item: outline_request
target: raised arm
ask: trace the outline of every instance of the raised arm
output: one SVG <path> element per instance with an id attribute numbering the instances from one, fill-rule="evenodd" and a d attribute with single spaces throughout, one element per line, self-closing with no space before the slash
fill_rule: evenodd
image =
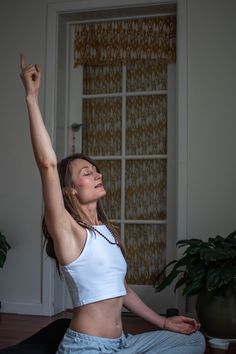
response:
<path id="1" fill-rule="evenodd" d="M 45 127 L 39 106 L 38 99 L 41 75 L 41 68 L 36 64 L 27 64 L 24 56 L 22 53 L 20 57 L 21 78 L 25 88 L 26 98 L 26 103 L 28 111 L 31 138 L 35 159 L 41 176 L 45 208 L 45 216 L 47 225 L 50 230 L 50 232 L 54 237 L 61 234 L 62 228 L 62 224 L 65 225 L 66 214 L 57 169 L 57 162 L 56 155 L 53 149 L 50 137 Z"/>
<path id="2" fill-rule="evenodd" d="M 53 166 L 57 164 L 56 156 L 52 146 L 50 138 L 43 121 L 39 107 L 38 101 L 39 87 L 40 89 L 41 72 L 40 68 L 36 63 L 35 65 L 29 64 L 28 66 L 22 53 L 20 57 L 21 71 L 21 78 L 23 82 L 25 88 L 26 94 L 26 101 L 29 117 L 31 139 L 35 157 L 40 173 L 44 175 L 45 170 L 47 170 L 50 165 Z"/>

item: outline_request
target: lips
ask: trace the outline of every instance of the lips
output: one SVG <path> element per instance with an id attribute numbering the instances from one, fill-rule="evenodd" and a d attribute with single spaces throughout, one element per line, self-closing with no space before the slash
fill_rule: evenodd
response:
<path id="1" fill-rule="evenodd" d="M 103 188 L 103 184 L 101 183 L 99 183 L 99 184 L 94 187 L 96 188 Z"/>

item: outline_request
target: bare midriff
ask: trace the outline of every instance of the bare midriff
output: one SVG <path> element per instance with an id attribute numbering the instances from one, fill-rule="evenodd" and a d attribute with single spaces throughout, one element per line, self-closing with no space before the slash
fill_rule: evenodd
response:
<path id="1" fill-rule="evenodd" d="M 122 334 L 122 324 L 121 313 L 123 302 L 123 296 L 97 302 L 81 306 L 73 310 L 73 316 L 69 327 L 73 330 L 84 334 L 101 337 L 108 338 L 119 338 Z"/>

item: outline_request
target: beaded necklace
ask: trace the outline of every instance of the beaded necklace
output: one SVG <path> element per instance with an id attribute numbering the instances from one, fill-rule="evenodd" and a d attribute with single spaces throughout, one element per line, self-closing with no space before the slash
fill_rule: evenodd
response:
<path id="1" fill-rule="evenodd" d="M 120 247 L 120 243 L 116 236 L 114 234 L 110 227 L 105 224 L 105 225 L 107 228 L 111 233 L 115 241 L 113 242 L 107 238 L 107 237 L 94 227 L 85 223 L 86 222 L 81 222 L 85 227 L 91 230 L 93 230 L 96 234 L 96 232 L 106 240 L 109 244 L 116 245 L 119 247 Z"/>

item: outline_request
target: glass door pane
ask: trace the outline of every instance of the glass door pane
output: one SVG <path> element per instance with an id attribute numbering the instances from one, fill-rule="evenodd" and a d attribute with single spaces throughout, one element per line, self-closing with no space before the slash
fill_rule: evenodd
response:
<path id="1" fill-rule="evenodd" d="M 141 160 L 127 160 L 126 163 L 125 196 L 125 219 L 132 220 L 166 220 L 166 160 L 158 159 L 153 160 L 143 159 Z M 126 237 L 129 237 L 128 233 Z"/>
<path id="2" fill-rule="evenodd" d="M 105 211 L 109 219 L 116 220 L 120 220 L 121 218 L 121 162 L 118 160 L 99 160 L 97 162 L 101 172 L 103 176 L 104 185 L 107 193 L 105 198 L 102 199 L 102 203 Z"/>
<path id="3" fill-rule="evenodd" d="M 127 282 L 130 284 L 141 285 L 152 285 L 156 274 L 162 269 L 165 264 L 166 250 L 166 225 L 149 225 L 138 224 L 134 225 L 125 225 L 125 233 L 127 236 L 125 239 L 125 245 L 127 254 L 128 266 Z"/>
<path id="4" fill-rule="evenodd" d="M 135 96 L 127 97 L 126 116 L 126 155 L 143 155 L 166 154 L 167 146 L 167 99 L 166 95 L 149 95 L 147 96 Z"/>
<path id="5" fill-rule="evenodd" d="M 108 98 L 91 98 L 83 100 L 83 123 L 82 148 L 83 152 L 91 156 L 121 155 L 121 104 L 122 106 L 121 98 L 114 97 Z"/>

